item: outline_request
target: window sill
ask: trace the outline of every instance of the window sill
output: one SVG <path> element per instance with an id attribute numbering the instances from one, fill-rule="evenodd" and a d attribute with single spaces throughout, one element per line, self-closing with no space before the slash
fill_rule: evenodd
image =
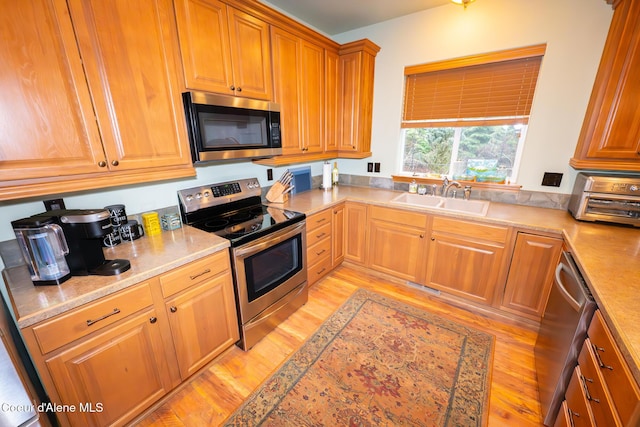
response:
<path id="1" fill-rule="evenodd" d="M 462 185 L 469 185 L 476 189 L 496 190 L 514 192 L 520 191 L 522 185 L 497 183 L 483 182 L 472 181 L 456 180 Z M 414 179 L 419 184 L 442 184 L 442 179 L 428 178 L 419 176 L 401 175 L 392 175 L 392 180 L 395 182 L 411 183 Z"/>

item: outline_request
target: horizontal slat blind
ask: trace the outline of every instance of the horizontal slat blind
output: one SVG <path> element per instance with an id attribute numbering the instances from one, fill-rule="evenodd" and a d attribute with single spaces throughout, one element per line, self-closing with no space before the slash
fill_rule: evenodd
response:
<path id="1" fill-rule="evenodd" d="M 452 61 L 452 68 L 438 69 L 431 71 L 406 74 L 406 84 L 403 127 L 463 126 L 488 124 L 526 123 L 529 115 L 542 58 L 541 53 L 530 57 L 496 61 L 490 61 L 491 55 L 486 56 L 490 62 L 463 66 L 455 66 L 461 61 Z M 505 52 L 500 52 L 500 57 L 504 57 Z"/>

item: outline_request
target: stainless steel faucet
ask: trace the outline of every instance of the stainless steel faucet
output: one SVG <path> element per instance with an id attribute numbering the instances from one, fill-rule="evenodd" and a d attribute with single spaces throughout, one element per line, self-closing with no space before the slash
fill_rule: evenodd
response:
<path id="1" fill-rule="evenodd" d="M 445 199 L 448 195 L 448 193 L 451 187 L 454 187 L 461 188 L 462 186 L 459 182 L 455 181 L 451 181 L 453 182 L 448 183 L 444 189 L 442 195 Z"/>
<path id="2" fill-rule="evenodd" d="M 467 186 L 464 187 L 464 192 L 463 199 L 466 200 L 470 200 L 471 191 L 472 187 L 467 185 Z"/>
<path id="3" fill-rule="evenodd" d="M 443 181 L 443 182 L 441 190 L 441 195 L 443 195 L 444 196 L 446 191 L 449 184 L 449 180 L 447 176 L 444 176 Z"/>

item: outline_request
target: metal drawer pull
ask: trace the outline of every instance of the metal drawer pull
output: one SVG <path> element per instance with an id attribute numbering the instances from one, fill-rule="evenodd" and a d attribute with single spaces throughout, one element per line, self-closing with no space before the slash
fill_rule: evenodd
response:
<path id="1" fill-rule="evenodd" d="M 592 401 L 600 404 L 600 400 L 592 397 L 589 391 L 588 387 L 587 382 L 593 383 L 593 379 L 591 379 L 587 378 L 582 375 L 580 375 L 580 381 L 582 385 L 585 396 L 587 400 Z"/>
<path id="2" fill-rule="evenodd" d="M 605 352 L 605 348 L 599 347 L 592 343 L 592 347 L 598 364 L 600 368 L 606 369 L 613 370 L 613 367 L 609 365 L 605 365 L 600 356 L 599 352 Z"/>
<path id="3" fill-rule="evenodd" d="M 323 232 L 324 233 L 322 233 L 318 235 L 316 235 L 316 239 L 317 237 L 318 239 L 325 236 L 327 234 Z"/>
<path id="4" fill-rule="evenodd" d="M 317 275 L 319 275 L 323 273 L 326 269 L 324 266 L 322 269 L 317 272 Z"/>
<path id="5" fill-rule="evenodd" d="M 326 218 L 321 218 L 317 220 L 316 219 L 316 223 L 320 223 L 326 221 Z"/>
<path id="6" fill-rule="evenodd" d="M 327 251 L 324 249 L 319 252 L 316 252 L 317 257 L 318 256 L 324 253 L 325 252 Z"/>
<path id="7" fill-rule="evenodd" d="M 177 312 L 177 310 L 178 310 L 176 306 L 171 306 L 170 308 L 170 312 L 173 313 Z"/>
<path id="8" fill-rule="evenodd" d="M 90 326 L 98 322 L 116 314 L 120 313 L 120 311 L 118 308 L 114 308 L 112 312 L 102 316 L 96 319 L 92 320 L 87 320 L 87 326 Z"/>
<path id="9" fill-rule="evenodd" d="M 193 280 L 194 280 L 199 277 L 206 274 L 211 272 L 211 270 L 209 269 L 207 269 L 202 272 L 198 274 L 190 276 L 190 279 Z"/>

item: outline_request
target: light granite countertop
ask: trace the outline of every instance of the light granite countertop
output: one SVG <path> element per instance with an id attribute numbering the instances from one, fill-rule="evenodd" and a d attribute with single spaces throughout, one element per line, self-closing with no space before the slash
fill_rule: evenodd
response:
<path id="1" fill-rule="evenodd" d="M 432 213 L 553 233 L 563 236 L 579 266 L 636 380 L 640 383 L 640 310 L 640 238 L 640 230 L 627 227 L 581 222 L 574 220 L 566 211 L 492 202 L 485 217 L 425 208 L 401 206 L 389 202 L 401 192 L 368 187 L 340 186 L 329 191 L 314 190 L 294 195 L 284 204 L 273 204 L 273 206 L 303 212 L 309 215 L 346 200 Z M 97 276 L 73 277 L 61 285 L 33 287 L 25 266 L 5 269 L 3 272 L 19 327 L 23 328 L 97 299 L 226 248 L 230 245 L 227 240 L 191 227 L 187 226 L 153 237 L 146 236 L 105 250 L 106 259 L 122 258 L 131 260 L 132 269 L 118 276 Z"/>
<path id="2" fill-rule="evenodd" d="M 125 242 L 112 248 L 104 248 L 105 259 L 128 259 L 132 267 L 122 274 L 113 276 L 74 276 L 58 286 L 33 286 L 26 265 L 4 269 L 3 273 L 19 328 L 24 328 L 105 296 L 126 288 L 158 275 L 229 247 L 229 240 L 188 226 L 171 231 L 164 231 L 158 236 L 145 236 L 131 242 Z"/>
<path id="3" fill-rule="evenodd" d="M 367 187 L 342 186 L 327 190 L 314 190 L 292 196 L 282 207 L 310 215 L 323 209 L 346 200 L 452 216 L 463 219 L 502 224 L 558 234 L 563 236 L 612 332 L 636 380 L 640 383 L 640 302 L 640 229 L 614 225 L 599 224 L 577 221 L 567 211 L 492 202 L 485 217 L 427 208 L 403 206 L 389 202 L 401 192 Z"/>

